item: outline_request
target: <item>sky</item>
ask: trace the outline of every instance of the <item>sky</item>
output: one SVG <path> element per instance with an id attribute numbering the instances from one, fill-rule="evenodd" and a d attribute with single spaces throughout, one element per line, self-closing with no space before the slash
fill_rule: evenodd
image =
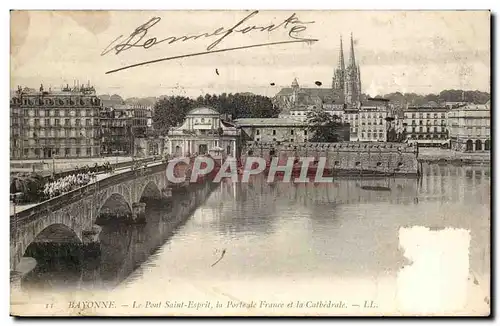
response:
<path id="1" fill-rule="evenodd" d="M 111 42 L 122 35 L 122 41 L 137 28 L 155 17 L 162 18 L 148 32 L 140 44 L 153 37 L 159 40 L 172 36 L 178 37 L 211 33 L 224 26 L 223 33 L 249 15 L 250 11 L 11 11 L 11 89 L 21 86 L 38 88 L 42 82 L 45 88 L 58 88 L 64 84 L 73 85 L 75 80 L 94 85 L 99 94 L 118 94 L 125 98 L 167 95 L 199 96 L 208 93 L 252 92 L 272 97 L 283 87 L 289 87 L 295 77 L 302 87 L 315 87 L 315 81 L 321 81 L 324 87 L 330 87 L 333 74 L 338 62 L 340 36 L 343 40 L 345 60 L 348 64 L 350 35 L 354 37 L 356 62 L 360 67 L 363 92 L 373 96 L 394 92 L 437 93 L 444 89 L 456 89 L 490 91 L 490 13 L 486 11 L 296 11 L 294 22 L 271 31 L 234 32 L 223 39 L 213 50 L 259 44 L 294 40 L 288 35 L 294 25 L 297 31 L 295 37 L 316 39 L 316 42 L 284 44 L 215 53 L 160 62 L 107 74 L 107 71 L 144 61 L 207 51 L 207 47 L 221 36 L 206 37 L 170 44 L 166 42 L 155 44 L 148 48 L 134 47 L 116 54 L 114 51 L 101 55 Z M 294 14 L 294 11 L 259 11 L 234 29 L 256 26 L 278 25 Z"/>

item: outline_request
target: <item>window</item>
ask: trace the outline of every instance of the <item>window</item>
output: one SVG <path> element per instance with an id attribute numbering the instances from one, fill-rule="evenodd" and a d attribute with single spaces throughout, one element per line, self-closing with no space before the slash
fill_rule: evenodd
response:
<path id="1" fill-rule="evenodd" d="M 379 138 L 383 139 L 381 138 L 383 138 L 383 133 L 379 133 Z"/>
<path id="2" fill-rule="evenodd" d="M 25 124 L 23 125 L 28 125 L 29 123 L 29 119 L 24 119 L 23 123 Z"/>
<path id="3" fill-rule="evenodd" d="M 272 130 L 272 135 L 275 136 L 276 134 L 276 130 Z"/>
<path id="4" fill-rule="evenodd" d="M 81 124 L 81 123 L 80 119 L 76 119 L 76 126 L 80 126 Z"/>
<path id="5" fill-rule="evenodd" d="M 260 131 L 258 128 L 256 131 L 256 135 L 260 135 Z"/>
<path id="6" fill-rule="evenodd" d="M 260 137 L 259 139 L 257 136 L 256 141 L 260 141 Z"/>
<path id="7" fill-rule="evenodd" d="M 61 149 L 57 148 L 55 150 L 55 155 L 58 156 L 60 155 L 60 150 Z"/>
<path id="8" fill-rule="evenodd" d="M 86 116 L 88 116 L 88 117 L 92 115 L 92 111 L 89 109 L 87 109 L 86 112 Z"/>
<path id="9" fill-rule="evenodd" d="M 91 156 L 91 148 L 89 147 L 90 148 L 86 148 L 86 154 L 87 156 Z"/>
<path id="10" fill-rule="evenodd" d="M 65 121 L 64 125 L 66 126 L 70 126 L 70 119 L 65 119 Z"/>
<path id="11" fill-rule="evenodd" d="M 294 135 L 294 130 L 292 129 L 291 131 L 291 135 Z"/>
<path id="12" fill-rule="evenodd" d="M 307 130 L 304 130 L 304 134 L 306 137 L 307 133 Z"/>
<path id="13" fill-rule="evenodd" d="M 35 119 L 34 121 L 35 125 L 35 127 L 39 127 L 40 126 L 40 122 L 39 119 Z"/>
<path id="14" fill-rule="evenodd" d="M 56 109 L 54 112 L 54 116 L 59 116 L 59 110 Z"/>
<path id="15" fill-rule="evenodd" d="M 290 142 L 294 142 L 294 139 L 292 138 L 291 137 Z"/>
<path id="16" fill-rule="evenodd" d="M 46 110 L 45 112 L 45 116 L 48 116 L 46 117 L 50 116 L 50 110 Z"/>
<path id="17" fill-rule="evenodd" d="M 44 121 L 44 125 L 47 126 L 51 125 L 50 124 L 50 119 L 45 119 Z"/>
<path id="18" fill-rule="evenodd" d="M 434 127 L 434 132 L 437 133 L 437 127 Z"/>
<path id="19" fill-rule="evenodd" d="M 38 116 L 39 114 L 38 109 L 35 109 L 34 112 L 34 116 Z"/>

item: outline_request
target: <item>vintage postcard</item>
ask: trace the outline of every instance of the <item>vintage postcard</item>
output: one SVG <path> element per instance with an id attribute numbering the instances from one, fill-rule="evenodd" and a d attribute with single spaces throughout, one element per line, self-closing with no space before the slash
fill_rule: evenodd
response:
<path id="1" fill-rule="evenodd" d="M 10 83 L 10 312 L 14 316 L 490 316 L 491 117 L 490 11 L 40 11 L 12 10 L 11 14 Z"/>

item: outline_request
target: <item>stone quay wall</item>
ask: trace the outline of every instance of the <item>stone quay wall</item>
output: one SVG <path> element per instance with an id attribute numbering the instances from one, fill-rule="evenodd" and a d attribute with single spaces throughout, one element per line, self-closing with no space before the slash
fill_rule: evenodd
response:
<path id="1" fill-rule="evenodd" d="M 334 174 L 340 175 L 344 174 L 349 175 L 365 174 L 380 175 L 418 175 L 419 166 L 417 161 L 418 151 L 417 147 L 402 143 L 372 142 L 350 142 L 328 143 L 291 143 L 259 142 L 251 141 L 246 143 L 241 156 L 242 163 L 248 156 L 263 157 L 268 161 L 273 157 L 278 157 L 281 164 L 285 164 L 288 157 L 326 157 L 326 162 L 325 169 L 333 171 Z"/>

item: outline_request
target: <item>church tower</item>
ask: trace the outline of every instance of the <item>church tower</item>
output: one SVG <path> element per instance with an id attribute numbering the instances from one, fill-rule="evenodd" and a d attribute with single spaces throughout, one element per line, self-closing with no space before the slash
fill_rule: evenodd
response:
<path id="1" fill-rule="evenodd" d="M 345 72 L 345 67 L 343 51 L 342 37 L 340 37 L 340 45 L 339 58 L 337 67 L 334 72 L 334 76 L 332 82 L 332 87 L 336 96 L 344 100 Z"/>
<path id="2" fill-rule="evenodd" d="M 345 74 L 345 83 L 344 87 L 345 93 L 345 102 L 349 105 L 353 106 L 357 106 L 361 99 L 361 86 L 359 66 L 356 65 L 356 61 L 355 57 L 353 37 L 351 32 L 351 43 L 349 60 L 349 64 L 346 69 Z"/>

